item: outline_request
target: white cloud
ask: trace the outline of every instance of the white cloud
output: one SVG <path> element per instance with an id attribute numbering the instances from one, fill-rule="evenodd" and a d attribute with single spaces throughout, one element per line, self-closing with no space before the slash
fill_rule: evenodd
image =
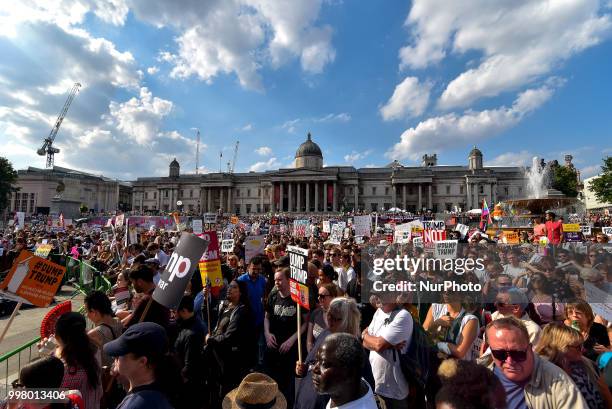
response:
<path id="1" fill-rule="evenodd" d="M 248 124 L 247 124 L 241 128 L 242 131 L 247 132 L 252 130 L 253 129 L 253 125 L 250 123 Z"/>
<path id="2" fill-rule="evenodd" d="M 416 161 L 421 154 L 442 148 L 451 148 L 481 141 L 496 135 L 520 122 L 524 117 L 552 97 L 553 89 L 546 86 L 540 88 L 526 91 L 518 96 L 511 107 L 504 106 L 494 109 L 479 111 L 467 111 L 461 115 L 453 113 L 428 119 L 419 123 L 418 125 L 403 132 L 400 142 L 396 143 L 385 155 L 390 159 L 402 159 L 409 158 Z"/>
<path id="3" fill-rule="evenodd" d="M 287 121 L 281 125 L 281 128 L 286 130 L 287 132 L 291 133 L 295 133 L 296 129 L 296 125 L 300 122 L 300 119 L 298 118 L 296 119 Z"/>
<path id="4" fill-rule="evenodd" d="M 342 112 L 344 113 L 339 113 L 337 114 L 331 113 L 319 118 L 314 118 L 313 121 L 318 123 L 333 122 L 344 122 L 342 123 L 348 122 L 352 119 L 350 115 L 351 114 L 346 113 Z"/>
<path id="5" fill-rule="evenodd" d="M 159 72 L 159 67 L 155 66 L 152 66 L 147 68 L 147 72 L 149 75 L 153 75 Z"/>
<path id="6" fill-rule="evenodd" d="M 367 150 L 363 152 L 359 152 L 353 151 L 351 153 L 344 156 L 344 161 L 347 163 L 352 164 L 356 162 L 365 158 L 371 154 L 372 150 Z"/>
<path id="7" fill-rule="evenodd" d="M 530 166 L 532 162 L 532 158 L 536 155 L 526 150 L 523 150 L 518 152 L 506 152 L 497 156 L 489 161 L 485 161 L 485 166 Z"/>
<path id="8" fill-rule="evenodd" d="M 397 85 L 390 99 L 384 106 L 380 108 L 380 113 L 385 121 L 403 118 L 409 116 L 416 117 L 422 115 L 428 105 L 432 83 L 419 83 L 418 78 L 408 76 L 401 83 Z"/>
<path id="9" fill-rule="evenodd" d="M 281 165 L 281 164 L 277 159 L 276 157 L 272 157 L 267 161 L 263 161 L 257 162 L 250 167 L 248 171 L 259 172 L 267 170 L 276 169 L 278 169 Z"/>
<path id="10" fill-rule="evenodd" d="M 117 103 L 113 101 L 109 106 L 110 114 L 116 123 L 117 129 L 121 130 L 139 144 L 144 144 L 151 143 L 159 133 L 162 119 L 171 112 L 173 106 L 172 102 L 157 97 L 153 97 L 151 92 L 144 86 L 140 91 L 140 98 L 133 98 L 123 103 Z"/>
<path id="11" fill-rule="evenodd" d="M 516 90 L 548 74 L 560 63 L 578 53 L 601 42 L 610 35 L 612 26 L 611 15 L 602 13 L 600 0 L 553 1 L 493 2 L 486 0 L 451 2 L 440 0 L 415 0 L 405 23 L 411 33 L 411 43 L 400 50 L 400 67 L 418 69 L 440 62 L 450 53 L 463 54 L 474 50 L 483 54 L 476 67 L 464 71 L 449 83 L 438 102 L 439 107 L 446 109 L 464 107 L 481 98 L 495 96 L 507 91 Z"/>
<path id="12" fill-rule="evenodd" d="M 582 180 L 583 180 L 590 177 L 598 175 L 601 173 L 601 165 L 591 165 L 580 169 L 580 175 Z"/>
<path id="13" fill-rule="evenodd" d="M 272 150 L 271 148 L 266 146 L 263 146 L 256 149 L 255 150 L 256 153 L 261 156 L 268 156 L 272 154 Z"/>
<path id="14" fill-rule="evenodd" d="M 171 2 L 160 0 L 132 0 L 131 4 L 135 17 L 158 27 L 171 26 L 180 32 L 177 38 L 178 51 L 174 52 L 163 51 L 158 58 L 174 65 L 170 75 L 177 78 L 197 77 L 209 83 L 220 74 L 235 74 L 243 88 L 263 91 L 263 83 L 259 71 L 264 64 L 276 68 L 298 58 L 303 70 L 311 74 L 321 73 L 335 58 L 335 50 L 331 43 L 332 27 L 316 25 L 323 0 L 294 0 L 290 2 L 281 2 L 274 0 L 224 0 Z"/>

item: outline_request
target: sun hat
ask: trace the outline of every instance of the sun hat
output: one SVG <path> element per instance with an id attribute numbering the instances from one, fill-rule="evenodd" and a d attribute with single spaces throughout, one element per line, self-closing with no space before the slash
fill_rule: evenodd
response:
<path id="1" fill-rule="evenodd" d="M 279 391 L 277 383 L 270 377 L 261 373 L 255 372 L 249 374 L 245 377 L 237 388 L 229 392 L 224 398 L 222 404 L 222 409 L 247 409 L 251 408 L 264 409 L 287 409 L 287 403 L 283 394 Z"/>

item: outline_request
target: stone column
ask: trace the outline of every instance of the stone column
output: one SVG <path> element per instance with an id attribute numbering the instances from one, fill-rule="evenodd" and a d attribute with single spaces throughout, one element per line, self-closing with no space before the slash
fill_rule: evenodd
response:
<path id="1" fill-rule="evenodd" d="M 358 193 L 359 187 L 360 186 L 356 185 L 354 187 L 354 211 L 356 212 L 358 209 Z"/>
<path id="2" fill-rule="evenodd" d="M 272 181 L 271 185 L 270 202 L 270 210 L 273 214 L 275 211 L 275 185 Z"/>
<path id="3" fill-rule="evenodd" d="M 296 211 L 298 212 L 302 212 L 301 184 L 298 182 L 296 182 Z"/>
<path id="4" fill-rule="evenodd" d="M 306 198 L 305 203 L 306 201 L 306 213 L 309 213 L 310 211 L 310 183 L 306 183 L 305 188 L 305 192 Z"/>
<path id="5" fill-rule="evenodd" d="M 279 211 L 282 212 L 284 211 L 283 205 L 284 207 L 284 182 L 279 182 L 280 186 L 280 194 L 279 207 Z"/>
<path id="6" fill-rule="evenodd" d="M 157 206 L 157 210 L 161 210 L 161 195 L 162 197 L 161 191 L 162 190 L 158 189 L 157 194 L 157 202 L 158 200 Z"/>
<path id="7" fill-rule="evenodd" d="M 288 185 L 288 207 L 287 211 L 290 212 L 294 211 L 293 210 L 293 196 L 292 198 L 293 183 L 289 182 Z"/>
<path id="8" fill-rule="evenodd" d="M 323 211 L 326 212 L 327 212 L 328 207 L 327 206 L 327 196 L 328 192 L 327 187 L 327 182 L 324 182 L 323 193 Z"/>
<path id="9" fill-rule="evenodd" d="M 403 184 L 402 187 L 402 209 L 405 210 L 406 210 L 407 206 L 406 191 L 406 184 Z"/>
<path id="10" fill-rule="evenodd" d="M 263 213 L 264 209 L 264 202 L 263 197 L 264 199 L 264 188 L 261 184 L 259 190 L 260 204 L 259 213 Z"/>
<path id="11" fill-rule="evenodd" d="M 490 200 L 493 206 L 494 206 L 495 202 L 495 197 L 494 193 L 495 185 L 496 184 L 492 183 L 490 185 Z"/>
<path id="12" fill-rule="evenodd" d="M 397 207 L 397 189 L 395 184 L 392 184 L 392 196 L 393 194 L 392 201 L 391 200 L 392 204 L 393 207 Z"/>
<path id="13" fill-rule="evenodd" d="M 205 205 L 206 212 L 211 212 L 211 188 L 207 188 L 205 189 L 206 193 L 206 207 Z"/>
<path id="14" fill-rule="evenodd" d="M 337 200 L 338 196 L 337 191 L 337 182 L 334 181 L 333 184 L 332 200 L 333 202 L 333 212 L 336 212 L 337 210 Z"/>
<path id="15" fill-rule="evenodd" d="M 315 187 L 315 213 L 319 211 L 319 183 L 317 182 L 316 181 L 314 185 Z"/>
<path id="16" fill-rule="evenodd" d="M 231 203 L 232 195 L 232 189 L 233 188 L 229 187 L 227 189 L 227 203 L 228 213 L 232 214 L 233 213 L 232 208 L 232 201 Z"/>
<path id="17" fill-rule="evenodd" d="M 429 209 L 433 209 L 432 202 L 432 185 L 431 182 L 428 186 L 428 207 Z"/>
<path id="18" fill-rule="evenodd" d="M 466 211 L 470 210 L 472 209 L 471 198 L 470 184 L 466 181 L 466 206 L 468 208 L 464 210 Z"/>
<path id="19" fill-rule="evenodd" d="M 422 205 L 422 185 L 420 182 L 418 185 L 418 209 L 416 209 L 420 212 L 421 211 L 423 206 Z"/>
<path id="20" fill-rule="evenodd" d="M 479 200 L 479 187 L 478 183 L 475 183 L 474 182 L 472 191 L 473 195 L 473 199 L 474 207 L 480 207 Z"/>
<path id="21" fill-rule="evenodd" d="M 219 199 L 220 197 L 219 204 L 219 208 L 223 209 L 224 203 L 224 190 L 223 188 L 219 188 Z"/>

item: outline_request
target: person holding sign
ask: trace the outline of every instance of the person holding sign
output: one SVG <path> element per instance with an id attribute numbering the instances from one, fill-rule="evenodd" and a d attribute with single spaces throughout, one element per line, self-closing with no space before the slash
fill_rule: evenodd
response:
<path id="1" fill-rule="evenodd" d="M 270 376 L 275 379 L 288 402 L 288 407 L 293 407 L 294 397 L 294 373 L 295 363 L 298 358 L 297 337 L 302 335 L 307 329 L 307 314 L 303 314 L 302 325 L 298 335 L 297 328 L 297 304 L 291 299 L 289 282 L 290 274 L 290 268 L 284 268 L 277 271 L 274 276 L 275 286 L 268 298 L 264 324 L 264 332 L 267 346 L 265 362 Z"/>
<path id="2" fill-rule="evenodd" d="M 135 290 L 139 296 L 134 298 L 133 303 L 134 309 L 132 313 L 122 320 L 126 328 L 128 328 L 137 323 L 143 321 L 155 322 L 165 328 L 168 328 L 170 319 L 170 312 L 167 308 L 151 298 L 155 290 L 156 286 L 153 280 L 153 271 L 146 265 L 139 264 L 129 272 L 129 278 Z"/>

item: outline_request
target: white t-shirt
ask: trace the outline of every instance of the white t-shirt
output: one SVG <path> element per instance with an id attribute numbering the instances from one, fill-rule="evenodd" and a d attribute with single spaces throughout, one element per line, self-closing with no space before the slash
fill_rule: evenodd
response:
<path id="1" fill-rule="evenodd" d="M 461 343 L 463 338 L 462 331 L 469 321 L 474 320 L 478 321 L 478 317 L 472 314 L 466 313 L 463 308 L 460 313 L 461 314 L 465 313 L 463 316 L 460 326 L 458 336 L 456 340 L 457 345 Z M 448 311 L 446 304 L 432 303 L 432 317 L 434 321 L 440 318 L 445 315 Z M 471 345 L 470 348 L 462 360 L 471 361 L 476 359 L 476 355 L 474 351 L 473 345 Z"/>
<path id="2" fill-rule="evenodd" d="M 523 273 L 526 269 L 525 264 L 521 262 L 518 267 L 515 267 L 510 264 L 508 264 L 504 265 L 503 270 L 503 274 L 509 275 L 513 278 L 515 278 L 519 275 Z"/>
<path id="3" fill-rule="evenodd" d="M 362 397 L 354 401 L 352 401 L 340 406 L 331 407 L 331 400 L 329 400 L 326 406 L 327 409 L 377 409 L 377 405 L 372 391 L 369 385 L 366 381 L 362 379 L 362 383 L 366 384 L 368 390 L 366 394 Z"/>
<path id="4" fill-rule="evenodd" d="M 343 290 L 341 291 L 346 292 L 346 289 L 348 284 L 355 276 L 355 272 L 353 268 L 349 266 L 348 270 L 344 270 L 344 269 L 338 272 L 338 286 Z"/>
<path id="5" fill-rule="evenodd" d="M 372 369 L 375 382 L 375 392 L 379 395 L 396 400 L 405 399 L 409 392 L 409 386 L 402 372 L 398 355 L 392 348 L 379 352 L 371 351 L 369 355 L 369 359 Z M 404 341 L 406 345 L 402 351 L 402 353 L 406 351 L 410 342 L 413 331 L 413 319 L 409 312 L 403 309 L 399 311 L 391 322 L 387 322 L 392 313 L 385 313 L 380 307 L 374 315 L 371 323 L 368 328 L 368 333 L 373 336 L 379 336 L 385 339 L 389 344 L 396 345 Z"/>

